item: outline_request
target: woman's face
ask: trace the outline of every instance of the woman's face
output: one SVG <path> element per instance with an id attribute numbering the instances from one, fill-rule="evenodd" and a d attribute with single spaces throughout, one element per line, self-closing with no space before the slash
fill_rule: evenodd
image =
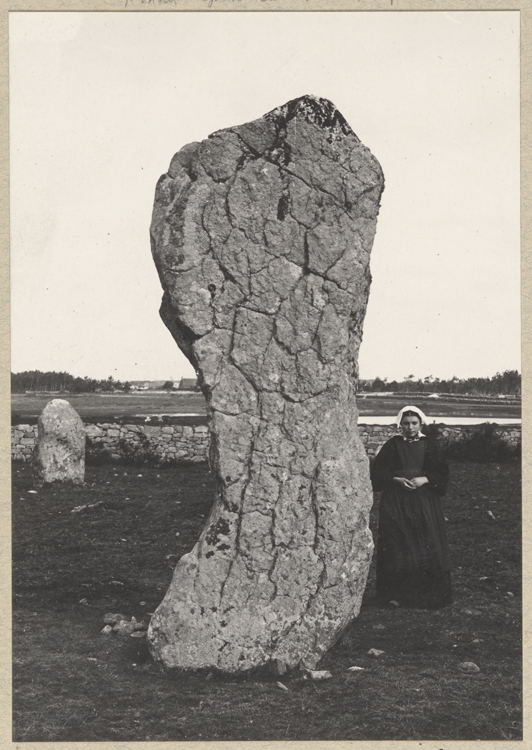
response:
<path id="1" fill-rule="evenodd" d="M 403 416 L 401 423 L 401 427 L 404 435 L 409 438 L 415 437 L 418 433 L 421 427 L 421 422 L 418 416 Z"/>

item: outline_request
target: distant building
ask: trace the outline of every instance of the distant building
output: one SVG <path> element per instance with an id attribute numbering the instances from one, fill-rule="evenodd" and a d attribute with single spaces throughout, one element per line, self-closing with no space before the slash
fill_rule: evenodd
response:
<path id="1" fill-rule="evenodd" d="M 178 390 L 198 390 L 197 378 L 181 378 L 181 379 L 178 385 Z"/>
<path id="2" fill-rule="evenodd" d="M 156 390 L 162 388 L 165 381 L 161 380 L 153 381 L 140 381 L 130 381 L 130 387 L 132 391 L 139 391 Z"/>

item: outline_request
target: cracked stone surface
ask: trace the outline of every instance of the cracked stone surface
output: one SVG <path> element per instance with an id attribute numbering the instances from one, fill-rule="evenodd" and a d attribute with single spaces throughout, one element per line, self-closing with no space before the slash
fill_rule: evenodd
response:
<path id="1" fill-rule="evenodd" d="M 38 419 L 38 435 L 33 460 L 36 481 L 40 483 L 65 482 L 80 484 L 84 482 L 85 470 L 85 446 L 86 438 L 84 425 L 79 415 L 67 400 L 61 399 L 53 399 L 46 404 Z"/>
<path id="2" fill-rule="evenodd" d="M 217 480 L 217 496 L 208 522 L 193 550 L 179 560 L 166 596 L 154 614 L 147 634 L 152 654 L 169 666 L 242 671 L 272 662 L 285 668 L 313 668 L 359 610 L 373 547 L 367 521 L 372 500 L 367 457 L 358 435 L 355 393 L 358 354 L 370 283 L 369 260 L 384 181 L 380 166 L 330 101 L 305 95 L 252 122 L 216 132 L 205 141 L 184 146 L 173 158 L 168 172 L 158 181 L 151 230 L 153 255 L 164 291 L 161 316 L 178 344 L 194 366 L 207 401 L 211 438 L 210 463 Z"/>

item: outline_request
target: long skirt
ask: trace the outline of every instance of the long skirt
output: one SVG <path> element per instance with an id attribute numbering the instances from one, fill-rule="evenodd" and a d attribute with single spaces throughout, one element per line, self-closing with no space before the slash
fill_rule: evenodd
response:
<path id="1" fill-rule="evenodd" d="M 387 602 L 395 599 L 401 606 L 423 608 L 438 608 L 452 603 L 452 592 L 448 545 L 444 519 L 439 498 L 429 486 L 424 485 L 411 492 L 395 485 L 383 491 L 380 503 L 377 549 L 377 596 Z"/>

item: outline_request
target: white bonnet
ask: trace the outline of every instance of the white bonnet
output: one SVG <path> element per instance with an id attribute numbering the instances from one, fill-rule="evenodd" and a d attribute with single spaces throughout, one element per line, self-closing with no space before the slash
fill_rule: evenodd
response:
<path id="1" fill-rule="evenodd" d="M 422 424 L 427 424 L 428 422 L 426 415 L 417 407 L 412 405 L 407 405 L 400 410 L 396 418 L 396 425 L 400 426 L 402 418 L 404 413 L 410 411 L 416 413 L 419 417 Z"/>

